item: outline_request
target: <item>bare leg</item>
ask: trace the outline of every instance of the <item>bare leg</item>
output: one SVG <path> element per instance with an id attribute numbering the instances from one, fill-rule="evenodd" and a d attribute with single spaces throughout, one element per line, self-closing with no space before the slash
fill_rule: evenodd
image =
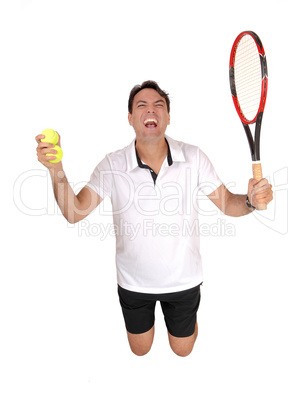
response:
<path id="1" fill-rule="evenodd" d="M 142 356 L 146 354 L 150 351 L 153 342 L 154 336 L 154 325 L 150 330 L 144 333 L 140 334 L 134 334 L 127 332 L 129 344 L 132 351 L 132 352 L 138 356 Z"/>
<path id="2" fill-rule="evenodd" d="M 195 330 L 194 334 L 188 337 L 181 338 L 172 336 L 168 331 L 169 342 L 171 347 L 175 354 L 179 356 L 184 357 L 188 356 L 191 352 L 194 346 L 198 333 L 198 327 L 197 322 L 195 326 Z"/>

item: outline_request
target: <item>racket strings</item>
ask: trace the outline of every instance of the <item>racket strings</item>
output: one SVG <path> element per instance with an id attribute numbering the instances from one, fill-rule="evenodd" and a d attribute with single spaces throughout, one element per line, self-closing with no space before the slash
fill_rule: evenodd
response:
<path id="1" fill-rule="evenodd" d="M 262 77 L 260 57 L 255 43 L 253 39 L 250 35 L 245 35 L 238 43 L 235 56 L 234 67 L 234 75 L 237 98 L 242 112 L 247 120 L 253 120 L 257 113 L 260 104 L 261 96 L 261 91 Z"/>

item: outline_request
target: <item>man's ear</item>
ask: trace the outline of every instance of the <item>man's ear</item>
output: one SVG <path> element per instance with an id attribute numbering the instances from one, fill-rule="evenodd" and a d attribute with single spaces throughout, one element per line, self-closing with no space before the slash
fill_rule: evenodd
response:
<path id="1" fill-rule="evenodd" d="M 130 113 L 128 113 L 128 120 L 130 125 L 132 126 L 132 114 Z"/>

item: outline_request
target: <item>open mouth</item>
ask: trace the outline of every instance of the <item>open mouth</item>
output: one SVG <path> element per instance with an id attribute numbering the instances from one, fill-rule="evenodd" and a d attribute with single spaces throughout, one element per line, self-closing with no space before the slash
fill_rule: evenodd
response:
<path id="1" fill-rule="evenodd" d="M 158 124 L 157 120 L 155 119 L 149 118 L 144 121 L 144 125 L 148 128 L 156 128 Z"/>

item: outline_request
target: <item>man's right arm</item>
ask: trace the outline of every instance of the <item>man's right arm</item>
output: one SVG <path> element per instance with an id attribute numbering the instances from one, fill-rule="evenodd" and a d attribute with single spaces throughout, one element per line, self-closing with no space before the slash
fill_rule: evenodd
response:
<path id="1" fill-rule="evenodd" d="M 39 135 L 35 138 L 38 144 L 37 149 L 37 153 L 38 159 L 44 166 L 48 168 L 52 181 L 55 198 L 64 217 L 71 223 L 75 223 L 85 218 L 104 200 L 93 190 L 90 187 L 86 186 L 76 196 L 67 179 L 61 162 L 53 164 L 49 161 L 56 158 L 53 156 L 46 156 L 47 153 L 51 154 L 56 152 L 51 148 L 52 144 L 41 142 L 43 135 Z M 60 136 L 58 144 L 60 147 Z"/>

